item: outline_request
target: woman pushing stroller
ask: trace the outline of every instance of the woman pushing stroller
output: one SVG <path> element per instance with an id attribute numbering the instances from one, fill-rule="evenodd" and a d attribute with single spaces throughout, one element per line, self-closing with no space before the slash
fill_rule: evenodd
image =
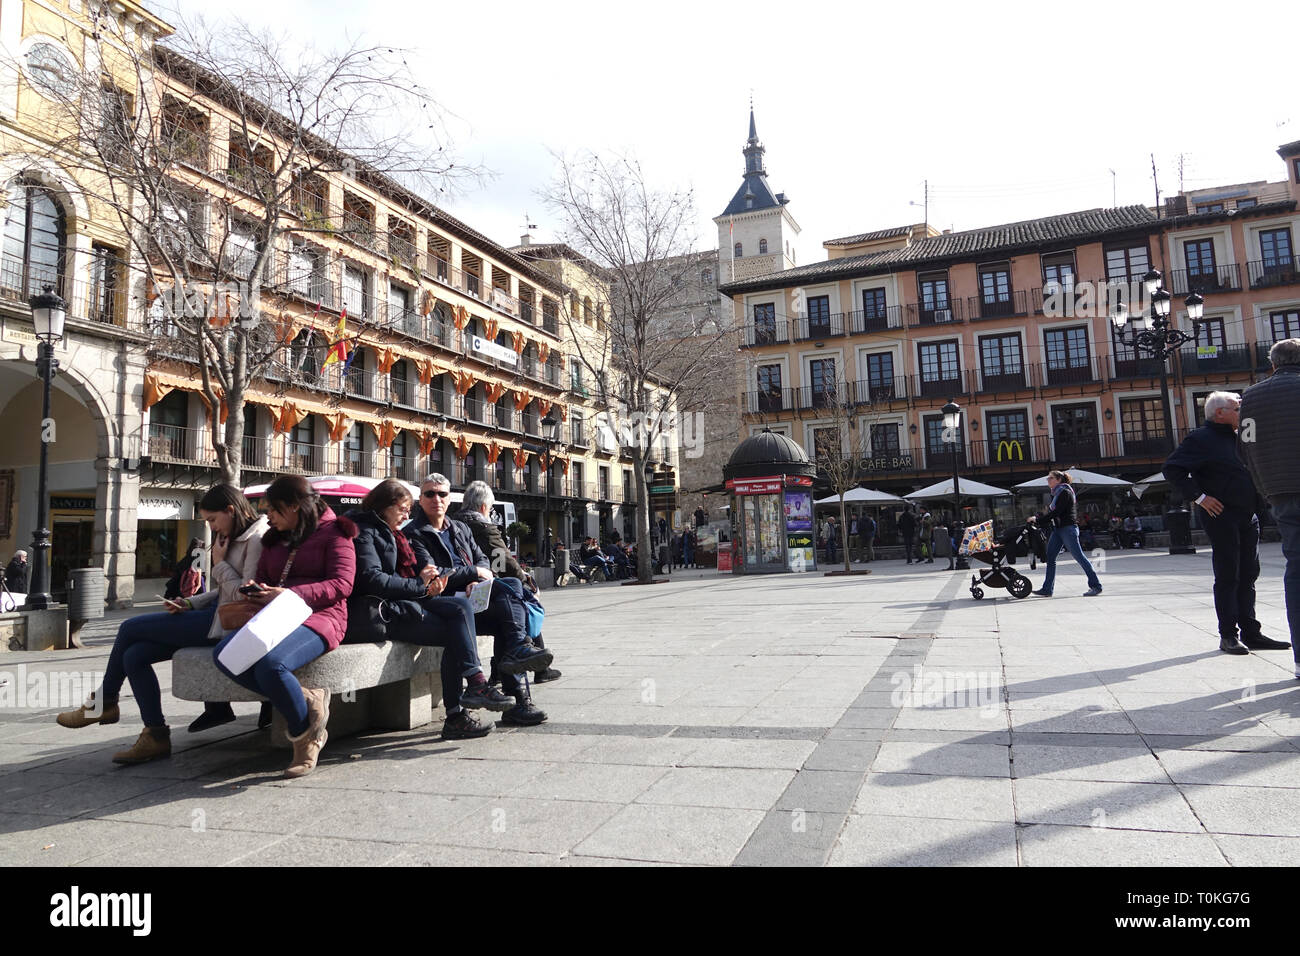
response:
<path id="1" fill-rule="evenodd" d="M 1090 589 L 1082 596 L 1091 597 L 1100 595 L 1103 589 L 1096 572 L 1081 548 L 1076 520 L 1076 497 L 1072 484 L 1071 476 L 1064 470 L 1054 470 L 1049 473 L 1047 480 L 1051 495 L 1050 507 L 1037 519 L 1052 526 L 1046 548 L 1046 575 L 1042 587 L 1032 593 L 1040 596 L 1053 597 L 1056 568 L 1056 558 L 1061 549 L 1066 549 L 1085 572 Z M 1032 517 L 1028 520 L 1033 523 L 1036 518 Z"/>

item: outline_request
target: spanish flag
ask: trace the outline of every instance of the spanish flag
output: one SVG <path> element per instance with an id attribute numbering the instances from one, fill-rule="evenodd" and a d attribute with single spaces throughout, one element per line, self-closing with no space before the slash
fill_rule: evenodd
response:
<path id="1" fill-rule="evenodd" d="M 348 355 L 348 340 L 346 334 L 346 308 L 342 313 L 322 366 L 321 372 L 324 373 L 325 369 L 331 364 L 345 360 Z"/>

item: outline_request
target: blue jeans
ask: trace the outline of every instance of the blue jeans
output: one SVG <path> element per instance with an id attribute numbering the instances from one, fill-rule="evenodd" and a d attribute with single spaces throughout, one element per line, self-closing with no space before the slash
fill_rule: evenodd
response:
<path id="1" fill-rule="evenodd" d="M 177 613 L 161 612 L 146 614 L 128 619 L 122 623 L 108 660 L 99 698 L 105 702 L 117 700 L 124 680 L 129 680 L 145 727 L 160 727 L 166 725 L 161 706 L 161 692 L 152 664 L 172 659 L 177 650 L 186 647 L 211 646 L 208 636 L 217 607 L 215 603 L 205 608 Z"/>
<path id="2" fill-rule="evenodd" d="M 444 706 L 450 714 L 459 709 L 464 679 L 481 670 L 475 637 L 474 614 L 468 599 L 447 596 L 420 599 L 421 618 L 404 618 L 392 634 L 393 639 L 425 646 L 437 646 L 444 648 L 440 671 Z"/>
<path id="3" fill-rule="evenodd" d="M 1062 528 L 1054 528 L 1049 537 L 1046 548 L 1046 573 L 1042 590 L 1048 594 L 1052 594 L 1056 570 L 1056 557 L 1062 549 L 1067 550 L 1084 571 L 1090 588 L 1099 589 L 1102 585 L 1092 565 L 1082 551 L 1079 541 L 1079 531 L 1077 525 L 1070 525 Z"/>
<path id="4" fill-rule="evenodd" d="M 249 669 L 238 675 L 232 673 L 215 658 L 237 632 L 231 633 L 220 641 L 214 651 L 214 659 L 219 670 L 238 684 L 268 698 L 274 707 L 286 718 L 289 735 L 297 736 L 305 732 L 309 726 L 307 706 L 301 686 L 292 672 L 324 654 L 329 648 L 324 639 L 303 624 L 293 631 Z"/>
<path id="5" fill-rule="evenodd" d="M 492 590 L 488 608 L 474 617 L 477 631 L 494 637 L 493 655 L 500 660 L 527 641 L 527 614 L 522 596 L 523 584 L 515 577 L 496 577 L 492 582 Z M 527 687 L 520 678 L 524 676 L 501 673 L 502 692 L 520 699 L 520 694 L 528 698 Z"/>
<path id="6" fill-rule="evenodd" d="M 1295 642 L 1300 636 L 1300 495 L 1282 495 L 1271 497 L 1270 502 L 1282 539 L 1282 549 L 1287 561 L 1284 577 L 1284 588 L 1288 622 L 1293 644 L 1293 650 L 1296 660 L 1300 663 L 1300 649 Z"/>

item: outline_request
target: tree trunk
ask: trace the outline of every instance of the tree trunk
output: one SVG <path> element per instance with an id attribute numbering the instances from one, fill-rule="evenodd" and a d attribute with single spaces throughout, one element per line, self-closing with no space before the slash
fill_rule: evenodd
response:
<path id="1" fill-rule="evenodd" d="M 635 480 L 638 490 L 637 513 L 638 540 L 637 557 L 637 580 L 642 583 L 650 583 L 653 579 L 654 556 L 650 530 L 652 518 L 650 507 L 649 481 L 646 481 L 644 455 L 634 455 L 634 468 Z"/>
<path id="2" fill-rule="evenodd" d="M 851 562 L 848 545 L 849 539 L 849 527 L 847 519 L 847 506 L 842 492 L 840 497 L 841 533 L 842 542 L 844 549 L 844 570 L 847 572 L 851 570 Z"/>

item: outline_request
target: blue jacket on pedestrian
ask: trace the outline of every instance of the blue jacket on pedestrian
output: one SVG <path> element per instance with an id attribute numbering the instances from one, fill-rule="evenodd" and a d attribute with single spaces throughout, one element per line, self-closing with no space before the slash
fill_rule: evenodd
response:
<path id="1" fill-rule="evenodd" d="M 1239 456 L 1237 435 L 1231 425 L 1209 422 L 1191 432 L 1167 460 L 1163 472 L 1166 478 L 1192 503 L 1204 493 L 1221 501 L 1225 509 L 1239 516 L 1257 514 L 1258 496 L 1249 472 Z"/>

